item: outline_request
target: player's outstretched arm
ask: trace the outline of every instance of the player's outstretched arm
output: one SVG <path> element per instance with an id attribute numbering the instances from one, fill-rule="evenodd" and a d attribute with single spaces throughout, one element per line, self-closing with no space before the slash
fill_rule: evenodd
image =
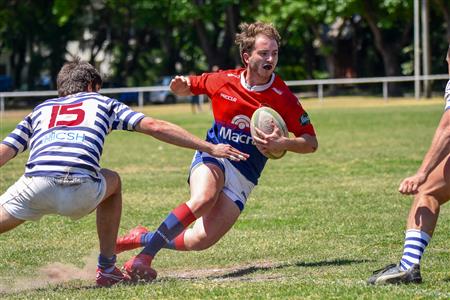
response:
<path id="1" fill-rule="evenodd" d="M 249 155 L 240 151 L 229 145 L 225 144 L 212 144 L 201 139 L 192 134 L 179 126 L 169 122 L 148 117 L 144 117 L 136 126 L 136 131 L 152 136 L 164 142 L 187 148 L 195 149 L 204 152 L 208 153 L 216 157 L 223 158 L 227 158 L 238 161 L 247 159 Z"/>
<path id="2" fill-rule="evenodd" d="M 0 168 L 10 160 L 15 157 L 16 153 L 16 150 L 13 148 L 5 144 L 0 144 Z"/>
<path id="3" fill-rule="evenodd" d="M 169 85 L 170 90 L 175 94 L 178 96 L 191 96 L 193 95 L 190 90 L 190 82 L 189 77 L 181 76 L 175 76 L 171 81 Z"/>

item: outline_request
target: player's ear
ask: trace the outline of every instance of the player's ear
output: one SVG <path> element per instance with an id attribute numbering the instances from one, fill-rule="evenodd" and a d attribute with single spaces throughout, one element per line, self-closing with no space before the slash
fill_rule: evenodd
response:
<path id="1" fill-rule="evenodd" d="M 93 92 L 93 86 L 92 82 L 90 82 L 87 87 L 86 90 L 88 92 Z"/>
<path id="2" fill-rule="evenodd" d="M 87 92 L 98 92 L 100 90 L 101 86 L 100 84 L 95 84 L 95 87 L 93 82 L 90 82 L 87 87 L 87 89 L 86 87 Z"/>
<path id="3" fill-rule="evenodd" d="M 246 52 L 245 51 L 242 55 L 243 60 L 246 66 L 247 65 L 249 64 L 249 59 L 250 55 Z"/>

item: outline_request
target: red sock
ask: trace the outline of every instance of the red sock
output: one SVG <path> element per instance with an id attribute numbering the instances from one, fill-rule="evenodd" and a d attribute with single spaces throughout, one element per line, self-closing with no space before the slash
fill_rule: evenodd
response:
<path id="1" fill-rule="evenodd" d="M 186 230 L 185 230 L 172 241 L 173 243 L 174 250 L 182 251 L 186 251 L 186 247 L 184 242 L 184 238 Z"/>

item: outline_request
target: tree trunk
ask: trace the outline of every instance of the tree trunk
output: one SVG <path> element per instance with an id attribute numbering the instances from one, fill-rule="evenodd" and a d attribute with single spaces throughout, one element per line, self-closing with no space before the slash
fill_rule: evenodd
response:
<path id="1" fill-rule="evenodd" d="M 208 37 L 208 33 L 203 22 L 199 20 L 194 20 L 194 25 L 198 38 L 200 42 L 200 45 L 206 57 L 208 63 L 210 67 L 216 65 L 220 67 L 224 65 L 223 61 L 223 57 L 221 57 L 217 51 L 215 40 L 213 41 Z"/>
<path id="2" fill-rule="evenodd" d="M 235 37 L 238 26 L 241 21 L 240 10 L 238 5 L 230 5 L 226 11 L 226 28 L 224 40 L 224 44 L 222 49 L 226 50 L 230 48 L 229 53 L 224 53 L 229 59 L 229 65 L 224 67 L 229 67 L 233 68 L 237 66 L 237 65 L 241 65 L 241 61 L 239 51 L 236 47 L 233 47 Z M 212 65 L 209 66 L 212 68 Z"/>
<path id="3" fill-rule="evenodd" d="M 387 43 L 383 35 L 382 31 L 377 25 L 377 21 L 374 12 L 375 10 L 371 7 L 371 3 L 366 1 L 364 7 L 363 17 L 367 22 L 374 37 L 375 48 L 378 50 L 382 57 L 386 77 L 387 76 L 399 76 L 401 73 L 401 69 L 399 64 L 398 55 L 402 47 L 406 42 L 411 28 L 411 22 L 405 25 L 402 36 L 395 42 L 391 43 Z M 399 96 L 402 94 L 399 84 L 395 83 L 390 83 L 388 87 L 388 91 L 390 95 Z"/>
<path id="4" fill-rule="evenodd" d="M 22 73 L 23 67 L 25 64 L 26 44 L 24 43 L 20 43 L 16 49 L 12 52 L 10 60 L 11 66 L 11 73 L 14 74 L 13 77 L 13 84 L 12 88 L 13 90 L 20 89 L 22 84 Z"/>
<path id="5" fill-rule="evenodd" d="M 237 27 L 240 22 L 240 11 L 238 5 L 231 5 L 226 7 L 225 12 L 225 29 L 220 28 L 218 24 L 214 24 L 214 29 L 210 33 L 206 28 L 205 23 L 200 18 L 193 21 L 194 27 L 202 49 L 206 57 L 210 70 L 213 66 L 217 66 L 222 69 L 227 68 L 233 68 L 238 64 L 240 64 L 240 57 L 233 53 L 233 45 Z M 221 30 L 224 30 L 223 35 L 220 34 Z M 218 40 L 222 38 L 224 40 Z"/>

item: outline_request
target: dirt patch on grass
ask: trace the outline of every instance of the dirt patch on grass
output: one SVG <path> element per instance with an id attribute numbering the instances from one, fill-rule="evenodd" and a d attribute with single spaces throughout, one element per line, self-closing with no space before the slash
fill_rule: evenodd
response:
<path id="1" fill-rule="evenodd" d="M 68 282 L 74 280 L 88 280 L 92 282 L 94 281 L 96 269 L 97 253 L 93 252 L 92 254 L 84 259 L 85 264 L 83 268 L 79 268 L 71 264 L 65 264 L 57 262 L 49 264 L 39 269 L 36 276 L 17 278 L 15 281 L 8 285 L 0 284 L 0 299 L 2 294 L 10 294 L 30 290 L 35 290 Z"/>
<path id="2" fill-rule="evenodd" d="M 276 272 L 280 269 L 293 267 L 308 268 L 312 268 L 331 266 L 338 266 L 368 262 L 364 260 L 334 259 L 314 262 L 306 262 L 302 261 L 292 262 L 274 262 L 270 261 L 256 262 L 252 264 L 236 265 L 231 267 L 182 270 L 159 270 L 157 282 L 169 280 L 181 280 L 192 281 L 207 280 L 217 282 L 235 281 L 246 282 L 281 281 L 292 276 L 285 272 Z M 97 256 L 95 252 L 84 259 L 85 265 L 82 269 L 70 264 L 54 263 L 50 264 L 40 269 L 37 276 L 16 279 L 13 283 L 8 285 L 0 284 L 0 296 L 16 293 L 28 290 L 33 290 L 45 288 L 52 288 L 56 285 L 66 284 L 68 282 L 76 280 L 80 280 L 89 283 L 81 288 L 95 288 L 94 282 Z"/>
<path id="3" fill-rule="evenodd" d="M 57 263 L 52 263 L 39 269 L 38 276 L 17 278 L 15 281 L 8 285 L 0 284 L 0 296 L 27 291 L 53 287 L 59 285 L 75 280 L 88 281 L 90 286 L 94 287 L 94 283 L 96 264 L 96 252 L 85 259 L 85 267 L 79 268 L 70 264 Z M 275 275 L 271 273 L 261 273 L 253 274 L 256 272 L 280 268 L 281 264 L 270 262 L 262 262 L 249 265 L 239 265 L 231 267 L 203 269 L 181 270 L 167 270 L 159 272 L 158 281 L 162 281 L 170 279 L 185 280 L 191 281 L 200 280 L 225 281 L 259 281 L 278 280 L 283 279 L 283 275 Z"/>

